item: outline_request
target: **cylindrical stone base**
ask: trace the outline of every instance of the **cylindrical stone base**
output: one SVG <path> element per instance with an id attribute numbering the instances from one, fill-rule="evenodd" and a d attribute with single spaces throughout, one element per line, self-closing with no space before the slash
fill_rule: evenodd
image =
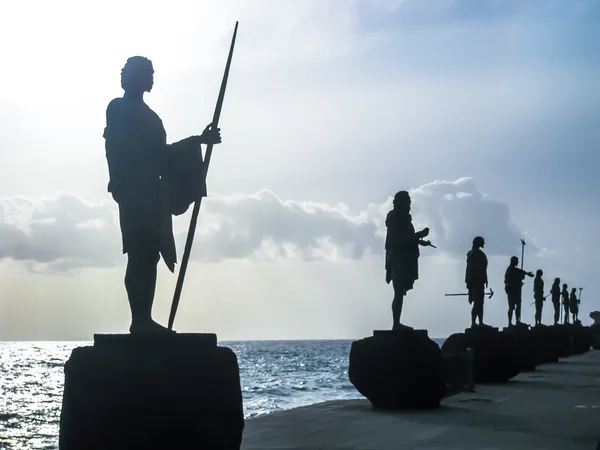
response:
<path id="1" fill-rule="evenodd" d="M 65 384 L 60 422 L 59 445 L 61 450 L 114 449 L 142 448 L 146 450 L 171 448 L 240 450 L 244 422 L 239 372 L 236 355 L 228 348 L 216 346 L 216 335 L 185 334 L 161 335 L 156 336 L 118 335 L 96 335 L 94 347 L 76 347 L 65 366 Z"/>
<path id="2" fill-rule="evenodd" d="M 394 331 L 375 331 L 373 336 L 353 342 L 349 360 L 349 379 L 359 392 L 367 398 L 375 408 L 390 409 L 429 409 L 438 407 L 445 391 L 444 367 L 440 348 L 433 340 L 429 339 L 425 330 L 409 330 Z"/>

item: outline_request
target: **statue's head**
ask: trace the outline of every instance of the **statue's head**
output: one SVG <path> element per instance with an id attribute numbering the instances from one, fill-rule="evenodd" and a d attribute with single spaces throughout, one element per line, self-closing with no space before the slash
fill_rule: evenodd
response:
<path id="1" fill-rule="evenodd" d="M 400 191 L 395 194 L 393 201 L 394 209 L 406 212 L 410 211 L 411 201 L 410 194 L 406 191 Z"/>
<path id="2" fill-rule="evenodd" d="M 560 285 L 560 278 L 557 277 L 556 279 L 555 277 L 554 284 L 559 285 Z"/>
<path id="3" fill-rule="evenodd" d="M 519 261 L 518 257 L 516 256 L 512 256 L 510 262 L 511 266 L 517 266 Z"/>
<path id="4" fill-rule="evenodd" d="M 565 290 L 569 287 L 568 286 L 565 282 L 563 285 L 563 289 Z"/>
<path id="5" fill-rule="evenodd" d="M 154 72 L 152 62 L 147 58 L 140 56 L 129 57 L 121 72 L 121 85 L 125 92 L 138 93 L 150 92 L 153 86 L 153 76 Z"/>
<path id="6" fill-rule="evenodd" d="M 543 271 L 540 269 L 539 268 L 536 272 L 536 276 L 539 277 L 543 276 Z"/>
<path id="7" fill-rule="evenodd" d="M 476 236 L 473 240 L 473 247 L 478 248 L 483 248 L 485 244 L 484 238 L 480 236 Z"/>

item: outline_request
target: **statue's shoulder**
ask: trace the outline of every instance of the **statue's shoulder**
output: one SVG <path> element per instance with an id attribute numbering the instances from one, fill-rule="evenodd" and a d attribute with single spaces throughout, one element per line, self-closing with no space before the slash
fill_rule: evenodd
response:
<path id="1" fill-rule="evenodd" d="M 392 210 L 388 212 L 386 218 L 385 223 L 387 227 L 390 227 L 394 218 L 394 210 Z"/>
<path id="2" fill-rule="evenodd" d="M 106 116 L 108 121 L 112 122 L 111 118 L 116 118 L 121 116 L 126 113 L 128 107 L 127 102 L 122 98 L 116 98 L 111 100 L 108 105 L 106 109 Z"/>
<path id="3" fill-rule="evenodd" d="M 110 101 L 107 107 L 107 111 L 118 109 L 125 107 L 127 102 L 121 97 L 117 97 Z"/>

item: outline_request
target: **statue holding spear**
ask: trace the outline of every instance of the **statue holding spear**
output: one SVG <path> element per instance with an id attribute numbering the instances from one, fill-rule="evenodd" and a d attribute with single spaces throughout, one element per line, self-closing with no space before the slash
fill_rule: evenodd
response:
<path id="1" fill-rule="evenodd" d="M 141 56 L 135 56 L 128 59 L 121 72 L 121 85 L 124 91 L 124 96 L 111 101 L 106 110 L 105 147 L 110 179 L 108 189 L 118 205 L 123 252 L 128 256 L 125 283 L 132 316 L 130 333 L 165 332 L 169 330 L 152 320 L 151 312 L 154 299 L 157 274 L 157 265 L 161 256 L 169 269 L 173 273 L 177 260 L 172 225 L 172 215 L 181 215 L 195 202 L 194 213 L 192 219 L 195 228 L 200 201 L 206 194 L 206 172 L 213 145 L 222 143 L 218 122 L 233 49 L 233 41 L 213 122 L 206 127 L 200 136 L 193 136 L 172 144 L 167 144 L 166 133 L 161 119 L 145 102 L 143 96 L 153 88 L 154 69 L 151 60 Z M 190 237 L 189 233 L 182 268 L 184 272 L 189 257 Z M 201 144 L 207 145 L 206 159 L 202 159 Z"/>

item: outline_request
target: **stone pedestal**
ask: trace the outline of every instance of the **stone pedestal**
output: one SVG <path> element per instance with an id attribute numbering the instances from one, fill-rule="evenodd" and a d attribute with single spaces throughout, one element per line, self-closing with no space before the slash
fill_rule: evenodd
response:
<path id="1" fill-rule="evenodd" d="M 572 335 L 570 331 L 570 325 L 554 325 L 550 327 L 556 335 L 559 342 L 558 354 L 559 358 L 564 358 L 570 356 L 572 353 L 573 348 Z"/>
<path id="2" fill-rule="evenodd" d="M 536 338 L 530 331 L 528 326 L 516 326 L 514 327 L 507 327 L 503 328 L 502 333 L 510 335 L 516 339 L 516 346 L 513 351 L 513 357 L 517 362 L 521 372 L 528 372 L 535 371 L 537 364 L 541 362 L 537 352 Z"/>
<path id="3" fill-rule="evenodd" d="M 474 350 L 473 374 L 474 383 L 495 382 L 506 382 L 520 373 L 520 366 L 515 356 L 517 341 L 514 336 L 499 332 L 497 328 L 489 327 L 466 328 L 465 333 L 457 333 L 448 337 L 442 346 L 442 352 L 446 354 L 461 353 L 470 348 Z"/>
<path id="4" fill-rule="evenodd" d="M 368 399 L 375 408 L 390 409 L 429 409 L 438 407 L 445 391 L 445 384 L 441 350 L 437 344 L 427 336 L 427 330 L 417 330 L 408 329 L 395 331 L 375 331 L 373 336 L 356 341 L 352 343 L 349 360 L 349 379 L 359 392 Z"/>
<path id="5" fill-rule="evenodd" d="M 600 324 L 594 324 L 590 326 L 591 341 L 591 345 L 594 350 L 600 350 Z"/>
<path id="6" fill-rule="evenodd" d="M 559 362 L 560 346 L 561 346 L 560 335 L 556 333 L 553 327 L 547 326 L 536 326 L 531 329 L 530 332 L 534 339 L 538 364 L 551 363 Z"/>
<path id="7" fill-rule="evenodd" d="M 469 348 L 466 352 L 453 354 L 442 354 L 442 358 L 444 370 L 444 376 L 446 383 L 446 396 L 450 395 L 454 393 L 463 392 L 474 392 L 473 368 L 474 356 L 474 351 Z"/>
<path id="8" fill-rule="evenodd" d="M 592 344 L 592 333 L 590 327 L 581 325 L 581 323 L 570 325 L 570 330 L 573 341 L 573 354 L 582 354 L 588 352 Z"/>
<path id="9" fill-rule="evenodd" d="M 94 346 L 75 348 L 65 366 L 65 383 L 60 421 L 59 444 L 61 450 L 114 449 L 163 449 L 170 448 L 239 450 L 244 426 L 242 399 L 238 366 L 236 355 L 228 348 L 218 346 L 215 334 L 141 335 L 94 335 Z"/>

